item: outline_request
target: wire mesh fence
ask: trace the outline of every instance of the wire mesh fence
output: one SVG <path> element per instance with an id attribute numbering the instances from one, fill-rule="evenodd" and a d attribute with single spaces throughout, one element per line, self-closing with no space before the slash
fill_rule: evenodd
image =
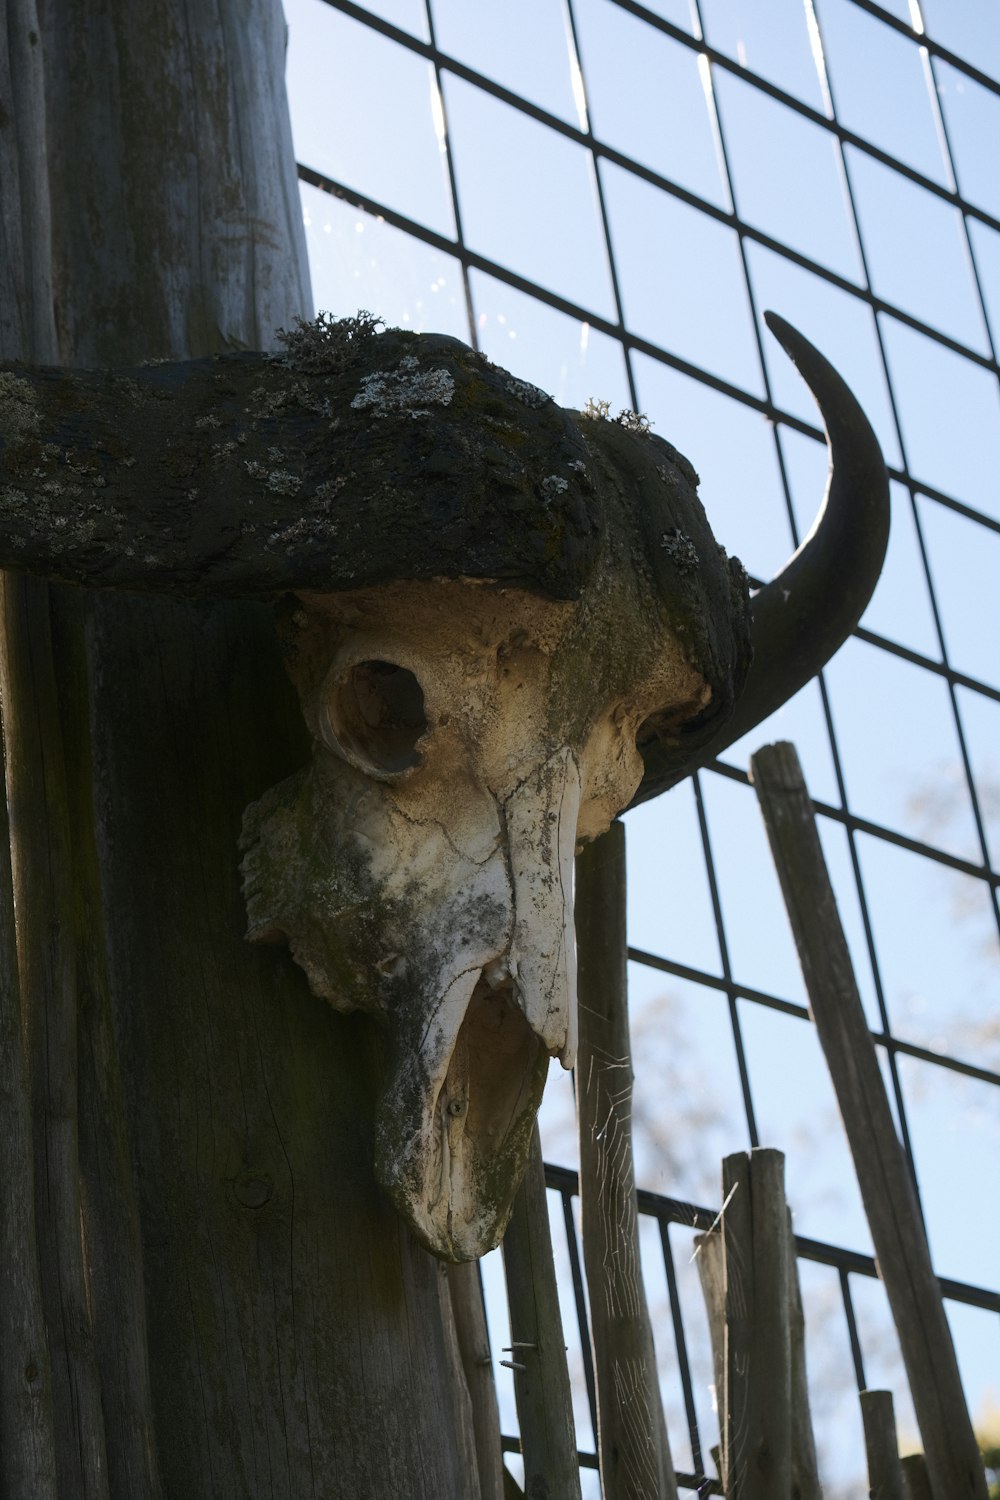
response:
<path id="1" fill-rule="evenodd" d="M 832 1393 L 896 1370 L 853 1176 L 810 1029 L 806 1001 L 746 773 L 748 752 L 771 737 L 795 739 L 806 767 L 864 1001 L 946 1295 L 972 1412 L 987 1421 L 1000 1311 L 995 1254 L 1000 1211 L 987 1180 L 1000 1143 L 1000 982 L 998 976 L 1000 805 L 1000 498 L 1000 185 L 994 165 L 1000 106 L 1000 18 L 985 5 L 931 0 L 787 0 L 764 7 L 723 0 L 515 0 L 469 7 L 460 0 L 287 0 L 291 102 L 317 304 L 346 314 L 364 305 L 393 324 L 451 332 L 572 406 L 594 396 L 647 415 L 695 462 L 714 531 L 759 580 L 771 576 L 812 522 L 827 462 L 816 418 L 764 333 L 763 309 L 774 305 L 827 353 L 853 386 L 878 431 L 892 481 L 893 533 L 884 579 L 860 627 L 826 672 L 750 738 L 664 800 L 629 814 L 631 975 L 637 1036 L 636 1128 L 641 1214 L 658 1250 L 668 1408 L 687 1435 L 689 1489 L 707 1473 L 704 1332 L 694 1334 L 676 1242 L 713 1218 L 719 1158 L 728 1150 L 764 1143 L 785 1149 L 809 1321 L 841 1352 L 824 1377 Z M 584 1319 L 568 1094 L 558 1089 L 542 1113 L 550 1191 L 564 1238 L 568 1312 Z M 855 1473 L 841 1442 L 829 1457 L 832 1494 Z M 576 1332 L 581 1388 L 593 1397 L 585 1326 Z"/>

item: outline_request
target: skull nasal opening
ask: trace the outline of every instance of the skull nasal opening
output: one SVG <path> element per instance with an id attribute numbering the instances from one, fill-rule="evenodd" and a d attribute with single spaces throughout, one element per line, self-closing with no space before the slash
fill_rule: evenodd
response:
<path id="1" fill-rule="evenodd" d="M 395 775 L 419 764 L 420 758 L 415 746 L 427 727 L 423 691 L 413 671 L 389 661 L 375 659 L 354 663 L 331 684 L 322 713 L 324 738 L 331 748 L 361 769 L 378 776 Z"/>

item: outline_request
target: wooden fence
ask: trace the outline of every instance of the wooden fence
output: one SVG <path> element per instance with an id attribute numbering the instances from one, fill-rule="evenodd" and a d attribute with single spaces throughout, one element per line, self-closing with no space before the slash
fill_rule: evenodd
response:
<path id="1" fill-rule="evenodd" d="M 864 1390 L 860 1396 L 871 1500 L 989 1500 L 984 1469 L 963 1394 L 957 1361 L 906 1158 L 896 1132 L 824 860 L 808 792 L 792 745 L 768 745 L 752 758 L 751 770 L 794 934 L 816 1029 L 836 1093 L 899 1342 L 924 1452 L 899 1459 L 892 1393 Z M 604 1500 L 674 1500 L 678 1493 L 661 1403 L 651 1325 L 640 1268 L 637 1203 L 630 1124 L 632 1073 L 626 998 L 624 829 L 618 824 L 577 858 L 580 1043 L 576 1087 L 580 1143 L 580 1192 L 601 1488 Z M 821 1500 L 806 1376 L 804 1323 L 781 1151 L 761 1148 L 724 1159 L 719 1218 L 695 1243 L 710 1333 L 720 1421 L 717 1476 L 705 1477 L 699 1494 L 724 1494 L 728 1500 Z M 537 1146 L 503 1246 L 512 1331 L 511 1358 L 529 1500 L 573 1500 L 581 1495 L 569 1378 L 553 1265 L 541 1154 Z M 484 1427 L 480 1465 L 482 1499 L 523 1493 L 508 1472 L 496 1476 L 496 1395 L 482 1398 L 485 1332 L 481 1330 L 462 1354 L 471 1391 L 478 1391 L 477 1434 Z"/>

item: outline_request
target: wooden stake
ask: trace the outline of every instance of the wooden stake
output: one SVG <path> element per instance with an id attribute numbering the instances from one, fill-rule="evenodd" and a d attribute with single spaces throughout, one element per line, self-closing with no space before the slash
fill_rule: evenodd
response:
<path id="1" fill-rule="evenodd" d="M 465 1380 L 469 1394 L 479 1479 L 481 1500 L 503 1500 L 503 1465 L 499 1416 L 479 1266 L 476 1261 L 449 1266 L 448 1275 L 457 1339 Z"/>
<path id="2" fill-rule="evenodd" d="M 525 1494 L 543 1500 L 578 1500 L 581 1495 L 572 1400 L 552 1251 L 541 1148 L 536 1125 L 528 1168 L 515 1200 L 513 1213 L 503 1243 L 512 1343 L 508 1363 L 512 1366 L 525 1472 Z"/>
<path id="3" fill-rule="evenodd" d="M 812 1012 L 840 1106 L 875 1247 L 876 1257 L 894 1316 L 926 1456 L 934 1500 L 987 1500 L 985 1473 L 967 1410 L 955 1353 L 905 1157 L 897 1137 L 815 825 L 812 806 L 794 747 L 786 743 L 764 747 L 751 759 L 751 769 L 795 937 Z"/>
<path id="4" fill-rule="evenodd" d="M 722 1229 L 714 1229 L 694 1237 L 695 1255 L 708 1322 L 712 1353 L 715 1406 L 722 1432 L 722 1408 L 725 1374 L 725 1262 Z M 726 1486 L 726 1474 L 723 1464 L 723 1450 L 721 1444 L 710 1450 L 724 1490 Z"/>
<path id="5" fill-rule="evenodd" d="M 58 1493 L 52 1378 L 39 1261 L 39 1239 L 35 1205 L 35 1160 L 30 1103 L 31 1072 L 25 1044 L 27 1008 L 23 1005 L 19 977 L 7 796 L 0 796 L 0 1079 L 0 1179 L 4 1185 L 0 1223 L 0 1351 L 0 1493 L 54 1500 Z M 9 703 L 9 674 L 0 660 L 0 702 Z M 7 727 L 0 723 L 5 761 L 10 755 Z M 0 611 L 2 615 L 4 590 L 0 583 Z"/>
<path id="6" fill-rule="evenodd" d="M 809 1403 L 805 1361 L 805 1330 L 794 1243 L 789 1216 L 787 1235 L 788 1255 L 789 1327 L 791 1382 L 791 1494 L 794 1500 L 820 1500 L 821 1493 Z M 725 1309 L 726 1304 L 725 1255 L 722 1230 L 714 1230 L 695 1238 L 697 1263 L 709 1325 L 717 1402 L 721 1421 L 724 1393 L 726 1358 Z M 726 1475 L 720 1450 L 713 1448 L 721 1480 L 726 1488 Z"/>
<path id="7" fill-rule="evenodd" d="M 896 1429 L 892 1394 L 888 1391 L 868 1390 L 860 1392 L 860 1402 L 864 1428 L 871 1500 L 904 1500 L 902 1473 L 898 1453 Z"/>
<path id="8" fill-rule="evenodd" d="M 724 1159 L 722 1228 L 725 1272 L 725 1358 L 722 1433 L 728 1500 L 769 1500 L 791 1493 L 791 1374 L 787 1220 L 783 1183 L 784 1157 L 773 1149 L 756 1149 L 748 1155 L 739 1152 Z"/>
<path id="9" fill-rule="evenodd" d="M 925 1454 L 916 1453 L 901 1459 L 905 1500 L 932 1500 L 932 1491 Z"/>
<path id="10" fill-rule="evenodd" d="M 677 1493 L 660 1395 L 654 1344 L 640 1264 L 637 1205 L 631 1131 L 632 1070 L 627 1010 L 627 952 L 625 930 L 625 827 L 617 823 L 578 856 L 576 870 L 576 921 L 578 952 L 579 1044 L 577 1078 L 583 1252 L 590 1297 L 590 1320 L 596 1384 L 600 1470 L 603 1500 L 673 1500 Z"/>
<path id="11" fill-rule="evenodd" d="M 811 1416 L 805 1353 L 805 1324 L 794 1236 L 789 1212 L 787 1222 L 788 1265 L 792 1432 L 791 1444 L 792 1500 L 821 1500 L 822 1495 Z"/>

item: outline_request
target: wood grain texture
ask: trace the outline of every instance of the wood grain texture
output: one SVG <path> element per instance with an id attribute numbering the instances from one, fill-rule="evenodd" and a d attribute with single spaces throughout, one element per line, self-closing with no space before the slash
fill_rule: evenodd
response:
<path id="1" fill-rule="evenodd" d="M 52 1367 L 45 1316 L 35 1196 L 35 1152 L 32 1103 L 35 1049 L 24 1043 L 37 1029 L 37 1019 L 22 994 L 18 960 L 8 804 L 5 800 L 0 827 L 0 1078 L 0 1178 L 4 1187 L 0 1199 L 0 1351 L 0 1493 L 16 1496 L 38 1495 L 39 1500 L 53 1500 L 57 1493 L 56 1435 Z M 0 656 L 0 700 L 5 706 L 3 729 L 5 779 L 10 778 L 13 747 L 8 720 L 11 701 L 10 656 L 5 649 Z M 4 581 L 0 579 L 0 618 L 5 612 Z"/>
<path id="2" fill-rule="evenodd" d="M 380 1038 L 368 1018 L 340 1016 L 313 995 L 286 950 L 245 944 L 236 850 L 242 808 L 305 756 L 304 733 L 266 608 L 95 598 L 89 629 L 94 695 L 94 778 L 104 899 L 117 918 L 108 931 L 108 966 L 141 1217 L 153 1407 L 165 1493 L 237 1500 L 252 1497 L 426 1497 L 477 1492 L 477 1477 L 462 1463 L 471 1448 L 438 1264 L 411 1239 L 373 1179 L 372 1120 L 382 1067 Z"/>
<path id="3" fill-rule="evenodd" d="M 596 1385 L 602 1491 L 607 1500 L 641 1500 L 675 1496 L 676 1485 L 661 1402 L 654 1344 L 640 1264 L 636 1191 L 631 1132 L 632 1068 L 627 1011 L 625 912 L 625 831 L 617 821 L 606 834 L 585 848 L 576 860 L 576 913 L 580 1031 L 576 1074 L 580 1151 L 581 1206 L 584 1260 L 590 1299 L 590 1321 Z"/>
<path id="4" fill-rule="evenodd" d="M 965 1401 L 955 1353 L 912 1182 L 896 1132 L 815 825 L 812 806 L 794 747 L 785 743 L 764 747 L 751 760 L 751 777 L 756 788 L 789 915 L 810 1000 L 811 1011 L 837 1095 L 873 1240 L 879 1272 L 884 1282 L 897 1330 L 936 1500 L 987 1500 L 985 1475 Z"/>
<path id="5" fill-rule="evenodd" d="M 49 1347 L 39 1236 L 47 1235 L 47 1214 L 36 1209 L 37 1155 L 46 1161 L 45 1141 L 36 1144 L 34 1131 L 39 998 L 23 991 L 17 949 L 9 815 L 5 804 L 0 823 L 0 1244 L 0 1494 L 56 1500 L 58 1471 L 53 1373 Z M 0 36 L 0 96 L 5 102 L 0 127 L 0 357 L 50 361 L 56 353 L 52 311 L 48 192 L 44 165 L 46 138 L 42 65 L 35 0 L 7 0 Z M 6 783 L 11 776 L 12 736 L 11 670 L 19 667 L 0 639 L 0 694 Z M 0 618 L 7 608 L 0 597 Z"/>
<path id="6" fill-rule="evenodd" d="M 303 229 L 284 83 L 285 21 L 278 0 L 210 4 L 179 0 L 147 9 L 112 0 L 40 0 L 39 13 L 47 120 L 52 272 L 60 364 L 89 366 L 130 364 L 149 359 L 185 359 L 235 349 L 272 349 L 275 330 L 312 313 Z"/>
<path id="7" fill-rule="evenodd" d="M 106 1500 L 108 1481 L 100 1380 L 94 1345 L 94 1326 L 89 1292 L 80 1173 L 78 1049 L 78 876 L 74 855 L 69 781 L 48 589 L 36 580 L 6 578 L 2 596 L 7 708 L 4 725 L 14 896 L 18 917 L 18 955 L 21 991 L 27 999 L 26 1025 L 34 1140 L 37 1245 L 51 1369 L 59 1491 L 89 1500 Z"/>
<path id="8" fill-rule="evenodd" d="M 4 24 L 0 26 L 0 96 L 5 104 L 0 120 L 0 196 L 4 212 L 0 216 L 0 360 L 16 359 L 41 363 L 54 363 L 57 357 L 52 289 L 51 216 L 46 158 L 47 131 L 44 71 L 37 0 L 4 0 Z"/>
<path id="9" fill-rule="evenodd" d="M 513 1213 L 502 1245 L 510 1316 L 512 1348 L 508 1355 L 512 1364 L 525 1476 L 524 1495 L 531 1500 L 580 1500 L 580 1483 L 572 1399 L 552 1249 L 541 1148 L 536 1125 L 528 1168 L 515 1200 Z"/>

